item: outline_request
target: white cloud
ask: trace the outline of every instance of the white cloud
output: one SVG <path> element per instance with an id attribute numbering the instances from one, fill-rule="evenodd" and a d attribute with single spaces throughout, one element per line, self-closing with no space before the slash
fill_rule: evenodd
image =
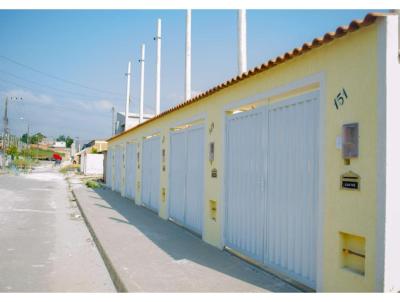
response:
<path id="1" fill-rule="evenodd" d="M 73 105 L 81 108 L 88 111 L 98 111 L 103 112 L 110 111 L 113 106 L 113 104 L 111 101 L 103 99 L 104 100 L 88 101 L 75 100 L 71 102 Z"/>
<path id="2" fill-rule="evenodd" d="M 31 103 L 33 104 L 35 103 L 42 104 L 53 104 L 54 100 L 51 96 L 43 94 L 36 94 L 32 92 L 27 90 L 17 89 L 12 89 L 14 90 L 9 90 L 4 93 L 6 95 L 10 97 L 14 96 L 17 97 L 21 97 L 24 103 Z"/>
<path id="3" fill-rule="evenodd" d="M 113 107 L 113 103 L 111 101 L 107 100 L 98 100 L 100 101 L 96 101 L 94 105 L 99 109 L 103 111 L 110 111 L 112 108 Z"/>

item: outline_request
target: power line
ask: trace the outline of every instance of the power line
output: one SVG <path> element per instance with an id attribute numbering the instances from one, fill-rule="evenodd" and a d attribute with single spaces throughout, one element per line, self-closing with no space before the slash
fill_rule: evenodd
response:
<path id="1" fill-rule="evenodd" d="M 121 97 L 122 95 L 119 93 L 102 90 L 84 85 L 58 76 L 50 74 L 46 72 L 42 71 L 30 66 L 23 63 L 19 62 L 0 54 L 0 58 L 1 58 L 8 61 L 12 63 L 28 69 L 35 72 L 46 76 L 54 79 L 60 81 L 83 88 L 95 91 L 109 94 L 116 95 Z"/>
<path id="2" fill-rule="evenodd" d="M 28 106 L 33 106 L 37 108 L 43 108 L 51 110 L 51 112 L 54 112 L 66 114 L 68 111 L 73 112 L 81 113 L 84 112 L 83 110 L 78 108 L 77 109 L 75 105 L 70 106 L 66 106 L 61 104 L 56 103 L 48 104 L 36 103 L 34 103 L 29 104 L 23 104 L 23 106 L 30 105 Z M 96 112 L 96 116 L 97 116 L 101 118 L 108 116 L 108 112 L 104 112 L 100 111 L 101 112 Z M 90 112 L 94 109 L 90 108 L 83 108 L 86 112 Z M 24 118 L 27 117 L 26 113 L 22 115 Z"/>
<path id="3" fill-rule="evenodd" d="M 11 84 L 12 85 L 18 88 L 23 88 L 27 89 L 32 90 L 32 89 L 40 91 L 43 93 L 47 93 L 45 90 L 36 88 L 29 87 L 25 85 L 19 84 L 9 80 L 2 78 L 0 78 L 0 81 Z M 63 95 L 59 93 L 57 93 L 51 92 L 51 96 L 52 95 L 64 98 L 68 97 L 71 98 L 71 95 Z M 93 98 L 97 98 L 98 99 L 102 97 L 94 97 L 96 96 L 90 97 L 88 99 L 88 95 L 87 97 L 79 97 L 82 99 L 93 100 Z"/>
<path id="4" fill-rule="evenodd" d="M 0 69 L 0 72 L 11 76 L 17 79 L 40 86 L 41 87 L 46 87 L 53 90 L 68 94 L 75 95 L 86 98 L 98 98 L 102 97 L 107 98 L 109 97 L 102 96 L 98 96 L 82 94 L 74 92 L 61 89 L 57 88 L 44 84 L 23 78 L 7 71 L 3 70 Z"/>

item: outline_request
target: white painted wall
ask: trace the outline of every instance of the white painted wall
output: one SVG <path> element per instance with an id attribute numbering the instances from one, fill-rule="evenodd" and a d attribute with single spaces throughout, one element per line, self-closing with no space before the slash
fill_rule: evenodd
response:
<path id="1" fill-rule="evenodd" d="M 398 16 L 393 15 L 380 20 L 378 36 L 378 147 L 378 179 L 377 186 L 378 190 L 377 201 L 377 256 L 376 291 L 395 292 L 400 291 L 400 188 L 399 184 L 400 176 L 400 141 L 398 133 L 400 126 L 400 77 L 398 21 Z"/>
<path id="2" fill-rule="evenodd" d="M 102 154 L 84 154 L 82 157 L 82 172 L 86 175 L 88 175 L 103 174 L 103 165 L 104 155 Z"/>

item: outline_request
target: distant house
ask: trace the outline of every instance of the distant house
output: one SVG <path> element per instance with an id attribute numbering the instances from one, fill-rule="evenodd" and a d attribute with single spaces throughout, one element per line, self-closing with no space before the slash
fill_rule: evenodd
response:
<path id="1" fill-rule="evenodd" d="M 115 126 L 115 130 L 116 134 L 123 132 L 125 129 L 125 113 L 123 112 L 117 112 L 116 122 Z M 128 116 L 128 129 L 132 128 L 139 124 L 139 114 L 137 113 L 129 113 Z M 144 114 L 143 118 L 144 120 L 145 121 L 152 118 L 155 115 L 149 114 Z"/>
<path id="2" fill-rule="evenodd" d="M 82 150 L 87 149 L 94 150 L 97 152 L 101 152 L 105 150 L 107 150 L 107 141 L 105 140 L 95 139 L 84 145 L 83 146 Z M 93 152 L 88 152 L 91 153 L 95 153 Z"/>
<path id="3" fill-rule="evenodd" d="M 54 148 L 66 148 L 66 142 L 64 141 L 57 141 L 51 146 Z"/>
<path id="4" fill-rule="evenodd" d="M 74 161 L 80 164 L 81 166 L 80 170 L 86 175 L 103 175 L 104 156 L 103 152 L 107 151 L 108 143 L 104 140 L 93 140 L 83 146 L 83 149 L 74 155 Z"/>

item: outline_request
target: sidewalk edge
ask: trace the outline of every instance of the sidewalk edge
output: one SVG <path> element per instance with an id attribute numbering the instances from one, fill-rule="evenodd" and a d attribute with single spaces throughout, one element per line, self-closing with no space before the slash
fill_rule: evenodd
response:
<path id="1" fill-rule="evenodd" d="M 86 225 L 100 254 L 101 256 L 113 283 L 117 291 L 121 293 L 128 292 L 128 291 L 120 276 L 119 276 L 117 272 L 101 243 L 98 238 L 94 230 L 85 214 L 75 193 L 71 186 L 71 184 L 68 179 L 70 190 L 79 209 Z"/>

